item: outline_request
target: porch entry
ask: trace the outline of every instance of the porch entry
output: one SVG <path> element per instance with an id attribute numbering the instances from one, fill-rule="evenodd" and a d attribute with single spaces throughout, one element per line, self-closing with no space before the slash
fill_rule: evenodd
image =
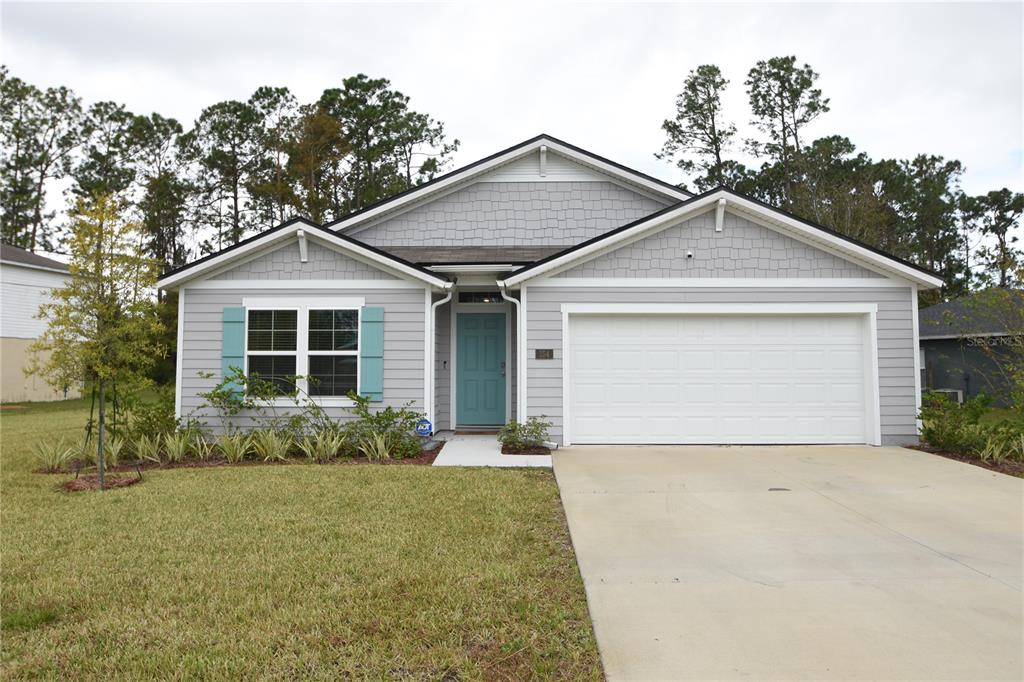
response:
<path id="1" fill-rule="evenodd" d="M 504 313 L 479 313 L 457 312 L 456 317 L 456 422 L 456 426 L 500 426 L 506 422 L 506 321 Z"/>

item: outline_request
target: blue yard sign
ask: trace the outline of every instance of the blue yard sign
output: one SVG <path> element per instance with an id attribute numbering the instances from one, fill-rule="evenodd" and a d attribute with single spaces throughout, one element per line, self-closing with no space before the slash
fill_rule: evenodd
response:
<path id="1" fill-rule="evenodd" d="M 430 420 L 423 418 L 418 421 L 415 426 L 415 432 L 422 437 L 428 437 L 432 435 L 432 424 Z"/>

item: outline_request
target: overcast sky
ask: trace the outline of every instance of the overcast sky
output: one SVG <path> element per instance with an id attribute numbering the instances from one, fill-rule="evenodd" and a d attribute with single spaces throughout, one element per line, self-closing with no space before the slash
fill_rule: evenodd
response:
<path id="1" fill-rule="evenodd" d="M 717 63 L 731 82 L 726 111 L 746 133 L 749 114 L 742 80 L 755 61 L 789 53 L 812 65 L 833 108 L 811 129 L 814 136 L 841 133 L 875 158 L 902 158 L 925 152 L 962 160 L 967 169 L 963 188 L 974 194 L 1005 186 L 1022 190 L 1022 64 L 1023 4 L 611 4 L 533 5 L 517 2 L 489 5 L 423 4 L 25 4 L 2 2 L 2 60 L 12 73 L 39 86 L 68 85 L 88 102 L 107 99 L 123 102 L 136 113 L 160 112 L 189 124 L 205 106 L 224 99 L 246 99 L 260 85 L 285 85 L 304 102 L 356 72 L 386 78 L 412 99 L 412 106 L 441 120 L 463 144 L 455 160 L 459 166 L 544 131 L 674 183 L 683 179 L 673 167 L 652 157 L 663 141 L 660 122 L 672 114 L 674 98 L 687 72 L 703 63 Z"/>

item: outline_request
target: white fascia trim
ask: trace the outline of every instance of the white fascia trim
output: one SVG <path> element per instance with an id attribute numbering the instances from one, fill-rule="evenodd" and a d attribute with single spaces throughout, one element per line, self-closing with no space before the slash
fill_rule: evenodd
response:
<path id="1" fill-rule="evenodd" d="M 361 290 L 384 289 L 422 289 L 424 284 L 401 279 L 389 280 L 235 280 L 218 280 L 208 279 L 189 284 L 188 289 L 248 290 L 258 289 L 306 290 L 313 289 L 357 289 Z"/>
<path id="2" fill-rule="evenodd" d="M 175 415 L 179 420 L 182 416 L 183 367 L 184 361 L 184 341 L 185 319 L 185 306 L 186 288 L 181 288 L 178 292 L 177 338 L 176 357 L 175 405 Z"/>
<path id="3" fill-rule="evenodd" d="M 368 221 L 385 214 L 395 212 L 408 203 L 421 200 L 436 193 L 468 182 L 473 178 L 527 155 L 537 152 L 544 147 L 583 165 L 589 166 L 620 180 L 641 187 L 658 195 L 678 201 L 690 198 L 690 194 L 680 189 L 673 189 L 644 177 L 583 154 L 545 138 L 541 138 L 531 145 L 514 149 L 477 166 L 466 172 L 457 174 L 443 179 L 394 201 L 386 203 L 378 207 L 329 225 L 329 229 L 340 231 Z"/>
<path id="4" fill-rule="evenodd" d="M 861 246 L 812 227 L 748 200 L 722 191 L 718 191 L 686 204 L 614 235 L 553 259 L 535 268 L 512 274 L 502 282 L 502 286 L 514 286 L 588 258 L 613 249 L 624 242 L 632 241 L 704 212 L 724 198 L 732 209 L 738 208 L 761 219 L 783 227 L 795 237 L 831 248 L 837 252 L 858 259 L 928 288 L 936 288 L 942 285 L 942 279 L 924 273 Z"/>
<path id="5" fill-rule="evenodd" d="M 529 286 L 539 288 L 721 288 L 906 288 L 909 284 L 904 280 L 881 278 L 794 278 L 790 279 L 780 278 L 560 278 L 550 277 L 531 282 Z"/>
<path id="6" fill-rule="evenodd" d="M 229 263 L 242 259 L 247 255 L 271 245 L 298 238 L 298 234 L 311 226 L 301 223 L 297 223 L 278 231 L 267 234 L 235 249 L 220 254 L 197 266 L 166 278 L 158 283 L 159 289 L 170 290 L 176 288 L 184 282 L 198 278 Z M 417 269 L 411 267 L 341 238 L 327 231 L 317 229 L 315 235 L 309 232 L 306 236 L 319 240 L 346 253 L 354 255 L 411 278 L 442 289 L 449 289 L 452 283 L 439 277 L 433 277 Z"/>
<path id="7" fill-rule="evenodd" d="M 566 314 L 734 314 L 742 315 L 757 314 L 868 314 L 877 312 L 879 306 L 874 303 L 753 303 L 695 303 L 661 304 L 601 303 L 563 303 L 560 310 Z"/>

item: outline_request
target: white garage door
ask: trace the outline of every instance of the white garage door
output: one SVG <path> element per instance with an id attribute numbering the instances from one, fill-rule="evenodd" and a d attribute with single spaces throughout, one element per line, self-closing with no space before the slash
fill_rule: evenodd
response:
<path id="1" fill-rule="evenodd" d="M 570 315 L 569 436 L 572 443 L 720 443 L 743 444 L 799 443 L 868 443 L 864 315 L 658 315 Z"/>

